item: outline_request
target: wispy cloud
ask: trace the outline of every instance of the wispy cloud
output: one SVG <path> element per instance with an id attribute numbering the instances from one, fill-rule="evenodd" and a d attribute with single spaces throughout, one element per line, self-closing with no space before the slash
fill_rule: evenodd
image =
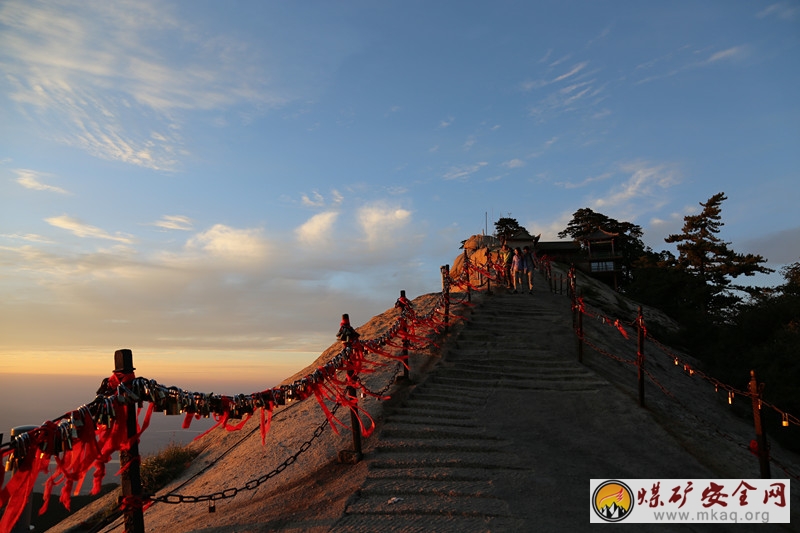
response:
<path id="1" fill-rule="evenodd" d="M 442 179 L 449 180 L 465 180 L 489 164 L 486 162 L 479 162 L 475 164 L 459 166 L 450 168 L 444 175 Z"/>
<path id="2" fill-rule="evenodd" d="M 756 18 L 764 18 L 774 16 L 784 20 L 793 20 L 797 14 L 799 9 L 796 3 L 788 2 L 778 2 L 770 5 L 756 14 Z"/>
<path id="3" fill-rule="evenodd" d="M 573 66 L 571 70 L 555 78 L 551 83 L 556 83 L 562 81 L 566 79 L 574 76 L 583 70 L 588 64 L 588 62 L 582 62 Z"/>
<path id="4" fill-rule="evenodd" d="M 46 184 L 39 181 L 44 177 L 48 177 L 50 175 L 26 169 L 17 169 L 12 171 L 18 175 L 16 182 L 28 189 L 51 192 L 62 194 L 70 194 L 64 188 Z"/>
<path id="5" fill-rule="evenodd" d="M 653 72 L 654 67 L 665 63 L 662 71 L 650 74 L 636 81 L 637 85 L 672 77 L 687 71 L 725 62 L 735 62 L 747 58 L 750 53 L 750 47 L 746 45 L 740 45 L 713 52 L 701 61 L 697 59 L 698 52 L 684 46 L 674 52 L 665 55 L 656 59 L 637 65 L 635 71 L 640 72 Z"/>
<path id="6" fill-rule="evenodd" d="M 577 183 L 573 182 L 556 182 L 555 185 L 564 187 L 566 189 L 572 189 L 581 188 L 593 183 L 604 181 L 612 177 L 613 177 L 614 173 L 609 172 L 596 176 L 592 176 L 588 177 Z"/>
<path id="7" fill-rule="evenodd" d="M 605 196 L 592 200 L 593 206 L 599 209 L 615 209 L 625 212 L 636 213 L 664 204 L 666 200 L 663 195 L 664 190 L 680 182 L 680 175 L 674 167 L 664 164 L 657 165 L 644 161 L 636 161 L 620 165 L 620 172 L 628 177 L 616 184 Z M 635 204 L 641 202 L 640 206 Z"/>
<path id="8" fill-rule="evenodd" d="M 320 193 L 316 191 L 313 191 L 310 196 L 304 193 L 301 197 L 301 202 L 303 206 L 310 207 L 320 207 L 324 205 L 324 199 Z"/>
<path id="9" fill-rule="evenodd" d="M 149 168 L 167 170 L 174 169 L 186 153 L 180 133 L 180 112 L 190 110 L 219 110 L 241 103 L 267 108 L 281 105 L 288 99 L 267 86 L 252 51 L 232 37 L 216 35 L 202 39 L 165 4 L 145 1 L 101 2 L 48 2 L 10 0 L 0 6 L 0 23 L 5 27 L 0 36 L 0 65 L 12 87 L 11 98 L 23 108 L 35 110 L 28 116 L 40 121 L 43 129 L 53 140 L 83 149 L 95 156 Z M 172 39 L 174 54 L 166 55 L 151 43 Z M 156 124 L 155 129 L 144 125 L 145 118 Z"/>
<path id="10" fill-rule="evenodd" d="M 707 63 L 714 63 L 723 60 L 734 60 L 742 58 L 746 54 L 747 48 L 744 46 L 736 46 L 714 53 L 707 59 Z"/>
<path id="11" fill-rule="evenodd" d="M 455 121 L 454 117 L 448 117 L 448 118 L 441 120 L 438 126 L 441 130 L 442 129 L 449 127 Z"/>
<path id="12" fill-rule="evenodd" d="M 54 242 L 52 240 L 46 237 L 36 234 L 32 234 L 27 234 L 22 235 L 16 234 L 1 234 L 2 237 L 15 240 L 20 240 L 28 242 L 44 244 L 51 244 Z"/>
<path id="13" fill-rule="evenodd" d="M 333 189 L 330 194 L 330 199 L 328 200 L 321 194 L 317 190 L 313 191 L 309 194 L 301 194 L 301 204 L 306 207 L 311 207 L 316 208 L 323 207 L 329 204 L 332 205 L 337 205 L 341 204 L 344 198 L 338 190 Z"/>
<path id="14" fill-rule="evenodd" d="M 193 222 L 189 217 L 178 215 L 164 215 L 161 219 L 151 224 L 151 225 L 165 229 L 185 231 L 190 231 L 193 227 Z"/>
<path id="15" fill-rule="evenodd" d="M 510 169 L 523 167 L 526 163 L 522 160 L 517 158 L 507 161 L 503 162 L 502 165 L 503 166 Z"/>
<path id="16" fill-rule="evenodd" d="M 576 64 L 568 71 L 559 75 L 554 78 L 548 79 L 543 76 L 542 78 L 534 80 L 528 80 L 519 84 L 523 91 L 528 91 L 545 87 L 549 85 L 561 82 L 575 76 L 588 66 L 588 62 L 584 61 Z M 551 67 L 556 66 L 561 63 L 558 61 L 549 66 Z"/>
<path id="17" fill-rule="evenodd" d="M 133 236 L 117 232 L 113 235 L 102 229 L 82 222 L 78 219 L 66 215 L 62 215 L 57 217 L 51 217 L 44 220 L 54 227 L 66 230 L 79 237 L 86 238 L 90 238 L 115 241 L 126 244 L 131 244 L 135 242 Z"/>

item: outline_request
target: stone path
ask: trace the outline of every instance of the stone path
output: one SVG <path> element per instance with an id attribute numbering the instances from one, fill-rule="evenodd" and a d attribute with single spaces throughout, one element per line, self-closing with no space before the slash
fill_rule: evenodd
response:
<path id="1" fill-rule="evenodd" d="M 540 277 L 533 296 L 500 291 L 483 300 L 442 360 L 394 411 L 388 411 L 375 448 L 364 457 L 369 469 L 362 487 L 348 502 L 344 514 L 330 530 L 337 533 L 384 532 L 467 532 L 590 531 L 589 483 L 591 479 L 693 479 L 727 477 L 703 465 L 627 392 L 577 361 L 577 348 L 567 296 L 550 293 Z M 735 531 L 737 526 L 714 524 L 659 524 L 659 531 Z M 776 524 L 761 524 L 758 531 L 785 531 Z"/>
<path id="2" fill-rule="evenodd" d="M 442 363 L 410 395 L 401 407 L 387 417 L 374 453 L 368 457 L 369 475 L 358 497 L 353 499 L 334 531 L 346 532 L 367 531 L 521 531 L 525 521 L 515 514 L 503 493 L 502 480 L 531 476 L 531 465 L 523 462 L 506 430 L 487 422 L 486 412 L 490 405 L 504 409 L 525 409 L 525 404 L 500 404 L 503 394 L 565 393 L 572 395 L 596 395 L 597 391 L 608 387 L 608 383 L 567 355 L 575 346 L 574 334 L 562 325 L 569 317 L 567 297 L 549 294 L 540 283 L 535 294 L 498 294 L 485 300 Z M 531 325 L 543 322 L 551 324 L 545 328 Z M 540 332 L 547 329 L 552 331 L 544 339 Z"/>

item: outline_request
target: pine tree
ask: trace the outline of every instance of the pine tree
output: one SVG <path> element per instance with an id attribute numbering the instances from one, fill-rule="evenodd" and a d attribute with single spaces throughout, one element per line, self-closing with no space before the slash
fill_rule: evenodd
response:
<path id="1" fill-rule="evenodd" d="M 724 224 L 721 219 L 721 204 L 728 198 L 721 192 L 709 198 L 707 202 L 699 204 L 704 208 L 700 214 L 685 216 L 681 234 L 670 234 L 664 241 L 668 243 L 677 243 L 678 256 L 676 262 L 677 268 L 698 278 L 710 289 L 705 307 L 705 311 L 718 311 L 735 305 L 740 299 L 727 291 L 732 279 L 741 275 L 752 276 L 757 272 L 768 273 L 774 271 L 764 266 L 766 259 L 759 255 L 737 253 L 729 248 L 729 243 L 722 240 L 717 235 Z"/>
<path id="2" fill-rule="evenodd" d="M 525 230 L 516 219 L 508 217 L 501 217 L 495 222 L 496 236 L 503 241 L 507 240 L 521 230 Z"/>

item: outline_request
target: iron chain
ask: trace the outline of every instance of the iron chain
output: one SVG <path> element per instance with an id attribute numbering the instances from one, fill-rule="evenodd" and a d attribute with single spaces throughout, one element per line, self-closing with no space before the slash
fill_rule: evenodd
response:
<path id="1" fill-rule="evenodd" d="M 214 493 L 196 496 L 170 493 L 163 496 L 153 496 L 149 498 L 150 501 L 171 504 L 192 503 L 196 503 L 221 500 L 235 497 L 240 492 L 247 490 L 254 490 L 264 483 L 282 472 L 296 461 L 300 455 L 309 449 L 312 445 L 313 441 L 320 437 L 329 422 L 326 418 L 315 430 L 310 439 L 302 444 L 296 453 L 289 457 L 274 469 L 268 473 L 247 482 L 241 487 L 228 488 Z M 337 404 L 330 410 L 333 415 L 341 404 Z"/>

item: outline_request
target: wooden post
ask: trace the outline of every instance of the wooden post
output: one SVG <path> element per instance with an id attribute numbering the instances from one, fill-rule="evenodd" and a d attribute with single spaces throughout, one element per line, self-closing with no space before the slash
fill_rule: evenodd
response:
<path id="1" fill-rule="evenodd" d="M 467 301 L 471 303 L 471 290 L 470 286 L 471 282 L 471 275 L 469 267 L 469 259 L 466 248 L 463 253 L 464 257 L 464 272 L 463 276 L 466 280 Z"/>
<path id="2" fill-rule="evenodd" d="M 409 379 L 409 350 L 410 342 L 407 337 L 408 331 L 406 312 L 407 312 L 407 307 L 402 307 L 400 318 L 400 328 L 403 334 L 402 348 L 403 378 L 407 380 Z M 405 290 L 400 290 L 400 299 L 407 302 L 406 297 Z"/>
<path id="3" fill-rule="evenodd" d="M 362 457 L 361 428 L 361 423 L 356 410 L 351 408 L 351 422 L 353 438 L 354 452 L 354 462 L 358 462 Z M 346 388 L 346 395 L 350 398 L 357 404 L 358 399 L 355 387 L 349 384 Z M 353 381 L 355 374 L 355 370 L 348 370 L 347 373 L 348 377 L 348 381 Z"/>
<path id="4" fill-rule="evenodd" d="M 576 276 L 575 269 L 574 265 L 571 265 L 568 276 L 569 284 L 569 292 L 570 298 L 574 301 L 576 294 Z"/>
<path id="5" fill-rule="evenodd" d="M 449 265 L 445 265 L 441 267 L 442 279 L 442 284 L 443 294 L 445 302 L 444 325 L 444 332 L 447 333 L 449 332 L 449 318 L 450 296 L 450 282 Z"/>
<path id="6" fill-rule="evenodd" d="M 754 369 L 750 371 L 751 379 L 749 383 L 749 390 L 752 400 L 754 423 L 758 448 L 758 454 L 761 478 L 766 479 L 771 479 L 768 444 L 766 436 L 766 431 L 762 424 L 761 417 L 761 397 L 763 390 L 764 384 L 758 384 L 756 378 Z"/>
<path id="7" fill-rule="evenodd" d="M 126 406 L 127 418 L 126 422 L 127 436 L 129 440 L 129 450 L 120 450 L 121 484 L 123 501 L 128 500 L 124 508 L 124 527 L 126 533 L 145 533 L 142 505 L 142 490 L 140 470 L 140 459 L 138 446 L 137 407 L 130 397 Z M 132 378 L 134 369 L 132 351 L 128 349 L 116 350 L 114 355 L 115 367 L 114 373 L 123 373 L 128 381 L 122 381 L 126 385 Z"/>
<path id="8" fill-rule="evenodd" d="M 638 387 L 639 403 L 640 407 L 644 407 L 645 403 L 644 394 L 644 350 L 645 328 L 643 316 L 642 307 L 638 306 L 637 327 L 638 332 L 637 339 L 637 358 L 638 380 Z"/>
<path id="9" fill-rule="evenodd" d="M 584 345 L 583 338 L 584 334 L 583 329 L 583 310 L 581 309 L 582 301 L 578 297 L 576 306 L 577 312 L 577 328 L 578 350 L 578 360 L 581 364 L 583 361 L 583 357 Z"/>

